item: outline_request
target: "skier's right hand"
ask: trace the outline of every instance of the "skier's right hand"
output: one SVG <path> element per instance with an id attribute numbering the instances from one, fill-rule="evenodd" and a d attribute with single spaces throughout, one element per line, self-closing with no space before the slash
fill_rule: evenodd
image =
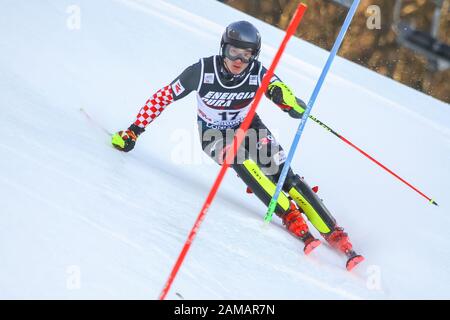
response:
<path id="1" fill-rule="evenodd" d="M 117 149 L 124 152 L 128 152 L 132 150 L 134 148 L 136 141 L 139 136 L 144 130 L 144 129 L 133 124 L 126 130 L 117 132 L 112 136 L 112 140 L 111 141 L 113 146 Z"/>

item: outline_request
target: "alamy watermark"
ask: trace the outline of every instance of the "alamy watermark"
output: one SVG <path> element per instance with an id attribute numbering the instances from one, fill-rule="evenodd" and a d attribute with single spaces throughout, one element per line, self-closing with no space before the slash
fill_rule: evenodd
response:
<path id="1" fill-rule="evenodd" d="M 79 266 L 75 265 L 71 265 L 66 268 L 66 273 L 67 277 L 66 282 L 66 288 L 69 290 L 76 290 L 81 289 L 81 269 Z"/>
<path id="2" fill-rule="evenodd" d="M 367 289 L 371 290 L 372 291 L 382 291 L 382 283 L 381 270 L 380 266 L 376 265 L 370 265 L 366 270 L 367 277 L 366 284 Z"/>
<path id="3" fill-rule="evenodd" d="M 177 129 L 172 132 L 170 140 L 172 144 L 171 162 L 175 164 L 192 165 L 200 165 L 211 159 L 219 164 L 223 164 L 226 158 L 227 152 L 230 152 L 233 145 L 233 141 L 237 133 L 240 129 L 231 129 L 221 130 L 217 129 L 195 130 Z M 245 160 L 251 159 L 258 163 L 265 174 L 270 175 L 277 174 L 280 166 L 286 159 L 286 155 L 271 132 L 264 128 L 258 129 L 251 128 L 246 131 L 245 137 L 239 149 L 234 151 L 236 156 L 231 164 L 243 164 Z M 198 122 L 199 128 L 203 128 L 201 122 Z M 201 155 L 202 149 L 206 157 Z"/>
<path id="4" fill-rule="evenodd" d="M 369 30 L 380 29 L 381 29 L 381 10 L 379 6 L 377 5 L 370 5 L 366 10 L 366 15 L 367 13 L 368 17 L 366 21 L 366 25 Z"/>
<path id="5" fill-rule="evenodd" d="M 69 15 L 66 20 L 66 26 L 69 30 L 74 31 L 80 30 L 81 28 L 81 10 L 80 6 L 76 5 L 71 5 L 66 8 L 66 13 Z"/>

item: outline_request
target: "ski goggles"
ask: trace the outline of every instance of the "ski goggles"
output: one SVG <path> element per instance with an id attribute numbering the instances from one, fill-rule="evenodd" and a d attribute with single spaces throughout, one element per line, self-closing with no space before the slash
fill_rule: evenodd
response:
<path id="1" fill-rule="evenodd" d="M 224 53 L 225 57 L 233 61 L 235 61 L 239 59 L 244 63 L 248 63 L 252 62 L 255 58 L 255 56 L 252 49 L 246 49 L 238 48 L 232 45 L 228 44 L 227 44 L 224 49 Z"/>

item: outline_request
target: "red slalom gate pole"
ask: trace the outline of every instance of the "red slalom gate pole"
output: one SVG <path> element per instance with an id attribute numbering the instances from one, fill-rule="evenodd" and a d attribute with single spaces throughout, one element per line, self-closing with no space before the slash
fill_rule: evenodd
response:
<path id="1" fill-rule="evenodd" d="M 226 172 L 230 165 L 234 160 L 237 151 L 240 146 L 253 119 L 258 105 L 269 84 L 269 82 L 290 38 L 295 32 L 307 8 L 306 4 L 300 3 L 289 25 L 284 38 L 269 69 L 263 79 L 261 85 L 257 91 L 253 102 L 248 114 L 239 128 L 236 133 L 233 142 L 233 147 L 228 149 L 225 161 L 213 185 L 189 235 L 164 287 L 160 295 L 159 299 L 164 300 L 167 295 L 176 276 L 197 233 L 201 225 L 224 177 Z"/>

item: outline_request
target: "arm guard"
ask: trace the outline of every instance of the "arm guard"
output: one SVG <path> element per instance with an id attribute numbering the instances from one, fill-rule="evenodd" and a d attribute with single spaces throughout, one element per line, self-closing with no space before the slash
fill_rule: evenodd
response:
<path id="1" fill-rule="evenodd" d="M 138 114 L 134 123 L 135 126 L 143 129 L 157 117 L 161 114 L 161 113 L 168 105 L 172 103 L 173 99 L 173 92 L 171 86 L 166 86 L 156 92 L 151 98 L 147 100 L 146 104 L 142 107 Z"/>

